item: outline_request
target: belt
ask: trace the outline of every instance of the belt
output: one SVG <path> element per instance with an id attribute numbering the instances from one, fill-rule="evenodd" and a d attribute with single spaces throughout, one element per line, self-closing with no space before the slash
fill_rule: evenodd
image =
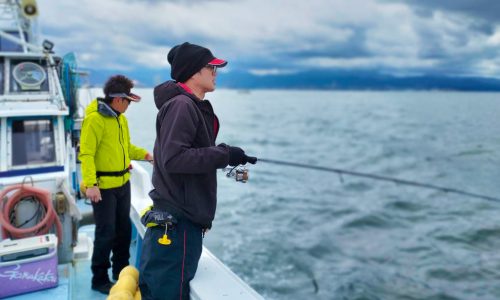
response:
<path id="1" fill-rule="evenodd" d="M 163 211 L 157 211 L 153 210 L 153 206 L 152 205 L 143 210 L 141 214 L 141 222 L 144 226 L 149 227 L 164 226 L 165 228 L 164 233 L 162 237 L 158 239 L 158 243 L 162 245 L 168 246 L 172 243 L 167 234 L 169 230 L 173 228 L 177 222 L 173 216 L 167 212 Z"/>
<path id="2" fill-rule="evenodd" d="M 121 171 L 96 171 L 96 177 L 106 176 L 115 177 L 120 177 L 124 175 L 129 172 L 129 168 L 128 168 Z"/>
<path id="3" fill-rule="evenodd" d="M 153 206 L 147 206 L 141 213 L 141 222 L 144 226 L 148 227 L 163 226 L 168 226 L 170 227 L 177 223 L 176 218 L 169 213 L 165 211 L 158 211 L 153 209 Z"/>

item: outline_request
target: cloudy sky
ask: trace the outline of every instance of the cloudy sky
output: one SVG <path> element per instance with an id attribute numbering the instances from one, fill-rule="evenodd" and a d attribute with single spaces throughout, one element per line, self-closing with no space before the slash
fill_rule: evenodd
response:
<path id="1" fill-rule="evenodd" d="M 172 46 L 187 41 L 209 47 L 216 56 L 226 59 L 230 62 L 225 72 L 245 72 L 257 76 L 283 76 L 304 71 L 324 70 L 375 71 L 396 76 L 437 75 L 500 78 L 500 0 L 339 0 L 260 0 L 234 1 L 230 0 L 210 1 L 180 0 L 173 1 L 145 0 L 39 0 L 39 25 L 45 37 L 55 42 L 57 53 L 76 52 L 81 66 L 85 68 L 129 73 L 146 72 L 156 81 L 168 78 L 169 70 L 165 55 Z"/>

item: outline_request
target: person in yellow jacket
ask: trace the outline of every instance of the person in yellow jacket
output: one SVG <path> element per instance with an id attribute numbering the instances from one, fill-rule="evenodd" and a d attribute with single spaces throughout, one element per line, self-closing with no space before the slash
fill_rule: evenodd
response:
<path id="1" fill-rule="evenodd" d="M 131 159 L 152 161 L 153 157 L 145 150 L 136 146 L 131 143 L 127 120 L 124 114 L 131 102 L 140 102 L 140 97 L 130 92 L 133 87 L 132 81 L 123 75 L 115 75 L 108 79 L 103 90 L 106 97 L 95 99 L 87 106 L 81 132 L 79 157 L 81 164 L 83 180 L 82 184 L 85 188 L 85 195 L 91 200 L 96 227 L 91 268 L 93 273 L 92 282 L 92 289 L 107 294 L 112 286 L 108 276 L 108 270 L 111 265 L 109 257 L 112 251 L 112 268 L 113 278 L 117 279 L 121 270 L 129 264 L 129 250 L 131 239 L 131 223 L 129 217 L 131 202 L 129 176 L 129 168 Z"/>

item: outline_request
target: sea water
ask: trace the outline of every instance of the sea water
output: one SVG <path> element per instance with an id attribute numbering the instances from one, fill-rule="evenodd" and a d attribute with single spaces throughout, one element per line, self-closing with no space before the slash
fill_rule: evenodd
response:
<path id="1" fill-rule="evenodd" d="M 500 203 L 418 188 L 318 171 L 302 169 L 259 162 L 248 167 L 250 179 L 247 183 L 239 183 L 219 171 L 218 206 L 213 228 L 205 237 L 204 244 L 223 262 L 267 299 L 500 299 Z M 500 93 L 424 92 L 363 92 L 267 90 L 241 91 L 220 89 L 208 95 L 221 122 L 218 142 L 241 147 L 251 156 L 377 174 L 461 189 L 500 198 Z M 156 112 L 151 89 L 137 89 L 144 101 L 131 105 L 127 115 L 133 143 L 153 150 Z"/>

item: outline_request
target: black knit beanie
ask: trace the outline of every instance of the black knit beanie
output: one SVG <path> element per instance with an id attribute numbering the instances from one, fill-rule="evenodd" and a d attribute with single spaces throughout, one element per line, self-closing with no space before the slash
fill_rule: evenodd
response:
<path id="1" fill-rule="evenodd" d="M 168 61 L 171 66 L 171 77 L 178 82 L 184 83 L 192 76 L 199 71 L 215 58 L 208 48 L 186 42 L 182 44 L 174 46 L 168 53 Z"/>

